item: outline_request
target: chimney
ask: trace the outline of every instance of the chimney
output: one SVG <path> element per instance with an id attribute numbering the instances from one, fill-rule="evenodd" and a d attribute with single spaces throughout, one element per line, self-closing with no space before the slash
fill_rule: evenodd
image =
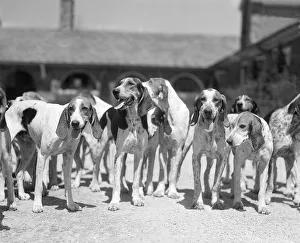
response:
<path id="1" fill-rule="evenodd" d="M 60 29 L 65 30 L 73 30 L 74 26 L 74 0 L 60 0 Z"/>

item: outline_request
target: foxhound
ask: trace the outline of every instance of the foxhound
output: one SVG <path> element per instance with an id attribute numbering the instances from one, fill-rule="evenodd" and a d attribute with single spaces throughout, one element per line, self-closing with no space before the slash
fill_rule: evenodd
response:
<path id="1" fill-rule="evenodd" d="M 12 172 L 11 149 L 11 139 L 10 135 L 5 118 L 6 109 L 7 105 L 7 101 L 5 92 L 0 88 L 0 148 L 0 157 L 1 161 L 0 166 L 0 201 L 4 201 L 5 197 L 4 191 L 5 177 L 6 177 L 8 197 L 7 200 L 7 208 L 11 210 L 16 210 L 17 208 L 15 199 L 13 181 L 12 176 Z"/>
<path id="2" fill-rule="evenodd" d="M 258 105 L 257 104 L 252 98 L 247 95 L 239 95 L 235 100 L 231 108 L 230 112 L 234 114 L 238 114 L 247 111 L 251 112 L 254 114 L 259 115 L 260 110 Z M 241 189 L 242 191 L 246 191 L 247 185 L 247 178 L 244 171 L 245 169 L 245 163 L 243 163 L 241 173 Z M 225 183 L 230 181 L 230 164 L 231 166 L 230 159 L 229 161 L 230 157 L 229 155 L 226 171 L 226 176 L 224 182 Z M 252 166 L 254 170 L 253 177 L 258 178 L 256 176 L 260 176 L 258 174 L 255 176 L 256 165 L 257 164 L 254 160 L 252 163 L 253 166 Z M 258 192 L 259 188 L 253 188 L 255 189 L 253 190 Z"/>
<path id="3" fill-rule="evenodd" d="M 231 113 L 240 113 L 246 111 L 252 112 L 253 113 L 257 115 L 259 114 L 259 108 L 256 102 L 251 98 L 247 95 L 239 95 L 235 100 L 231 108 Z"/>
<path id="4" fill-rule="evenodd" d="M 76 176 L 74 181 L 72 184 L 72 188 L 79 188 L 81 178 L 83 173 L 84 164 L 84 155 L 81 159 L 80 154 L 80 148 L 83 148 L 83 154 L 87 150 L 84 148 L 89 147 L 93 163 L 93 175 L 92 180 L 89 186 L 92 192 L 100 192 L 100 184 L 102 179 L 101 174 L 99 176 L 100 168 L 100 162 L 103 157 L 103 161 L 108 173 L 109 177 L 109 182 L 112 183 L 113 179 L 112 163 L 109 163 L 111 159 L 112 155 L 111 154 L 115 151 L 115 147 L 112 136 L 108 128 L 104 128 L 102 135 L 101 140 L 96 139 L 92 134 L 83 131 L 82 136 L 80 143 L 82 146 L 78 146 L 76 151 L 74 155 L 74 160 L 76 163 Z M 102 117 L 102 115 L 112 106 L 107 103 L 99 98 L 87 92 L 84 92 L 79 95 L 87 97 L 89 99 L 92 105 L 95 109 L 98 117 Z M 83 146 L 84 142 L 87 146 Z"/>
<path id="5" fill-rule="evenodd" d="M 132 204 L 135 206 L 143 206 L 144 204 L 139 192 L 142 186 L 140 176 L 144 153 L 148 145 L 148 135 L 147 112 L 153 107 L 153 103 L 148 93 L 147 89 L 143 86 L 141 81 L 137 78 L 128 77 L 120 81 L 115 89 L 113 89 L 113 94 L 120 104 L 107 110 L 100 120 L 101 128 L 104 129 L 107 125 L 114 139 L 116 146 L 116 152 L 114 162 L 114 169 L 113 192 L 112 198 L 107 210 L 115 211 L 119 209 L 120 195 L 121 185 L 120 181 L 122 166 L 126 158 L 127 153 L 134 154 L 134 175 L 132 187 Z"/>
<path id="6" fill-rule="evenodd" d="M 233 208 L 241 210 L 243 208 L 243 204 L 241 200 L 241 169 L 246 159 L 254 159 L 258 164 L 258 172 L 260 184 L 258 199 L 258 212 L 262 214 L 268 214 L 270 213 L 266 205 L 270 203 L 273 189 L 273 182 L 271 177 L 268 178 L 269 161 L 270 161 L 273 151 L 273 138 L 269 127 L 265 120 L 250 112 L 243 112 L 238 115 L 234 122 L 232 130 L 227 139 L 227 142 L 232 148 L 234 156 L 234 195 Z M 268 188 L 267 185 L 267 180 L 268 182 Z"/>
<path id="7" fill-rule="evenodd" d="M 273 177 L 275 172 L 274 182 L 276 182 L 276 161 L 278 157 L 282 157 L 285 161 L 287 178 L 286 189 L 285 195 L 293 198 L 294 203 L 299 206 L 300 204 L 300 178 L 299 174 L 300 162 L 300 131 L 299 127 L 300 115 L 300 93 L 288 104 L 282 108 L 278 109 L 272 113 L 270 118 L 269 125 L 273 136 L 274 144 L 274 150 L 271 162 L 274 166 L 274 170 L 272 170 L 272 175 Z M 291 188 L 294 181 L 294 190 Z"/>
<path id="8" fill-rule="evenodd" d="M 160 154 L 164 157 L 160 161 L 160 173 L 158 186 L 153 194 L 154 196 L 161 197 L 166 193 L 169 198 L 179 198 L 179 194 L 177 191 L 177 182 L 178 168 L 182 152 L 181 148 L 183 145 L 187 135 L 189 124 L 189 111 L 186 105 L 179 97 L 169 81 L 161 78 L 152 78 L 143 84 L 148 90 L 151 98 L 157 107 L 159 107 L 164 114 L 164 119 L 162 124 L 164 132 L 160 141 Z M 167 176 L 167 162 L 170 163 L 169 179 Z M 169 182 L 169 188 L 165 192 L 165 185 Z"/>
<path id="9" fill-rule="evenodd" d="M 26 131 L 35 143 L 37 148 L 37 158 L 36 175 L 35 192 L 33 208 L 33 212 L 39 213 L 43 211 L 42 200 L 42 195 L 43 187 L 42 183 L 44 166 L 47 158 L 52 155 L 63 154 L 63 170 L 66 194 L 67 198 L 67 208 L 71 211 L 81 210 L 80 206 L 76 204 L 73 200 L 71 189 L 71 175 L 73 156 L 78 144 L 81 132 L 86 129 L 94 134 L 95 138 L 100 139 L 102 131 L 95 109 L 86 97 L 77 96 L 71 100 L 69 104 L 63 105 L 53 104 L 35 100 L 27 100 L 13 103 L 5 114 L 8 128 L 13 140 L 20 131 Z"/>
<path id="10" fill-rule="evenodd" d="M 202 188 L 200 176 L 201 168 L 201 159 L 202 155 L 206 155 L 207 159 L 207 167 L 211 168 L 213 159 L 216 159 L 216 168 L 214 182 L 211 195 L 211 204 L 214 209 L 223 209 L 224 207 L 219 197 L 221 177 L 226 163 L 226 159 L 229 152 L 229 148 L 225 140 L 225 126 L 228 127 L 229 123 L 226 110 L 226 97 L 218 92 L 217 90 L 211 88 L 202 91 L 196 98 L 194 104 L 194 113 L 191 120 L 191 126 L 195 126 L 193 145 L 193 153 L 192 157 L 194 178 L 194 195 L 192 203 L 192 208 L 202 210 L 204 209 L 202 194 Z M 208 191 L 210 190 L 208 181 L 204 181 L 205 185 L 205 193 L 209 193 Z"/>

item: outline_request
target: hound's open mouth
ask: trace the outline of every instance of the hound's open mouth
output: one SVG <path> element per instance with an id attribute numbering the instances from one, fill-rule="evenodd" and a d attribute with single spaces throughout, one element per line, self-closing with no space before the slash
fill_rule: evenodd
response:
<path id="1" fill-rule="evenodd" d="M 134 101 L 134 96 L 130 96 L 129 98 L 125 99 L 120 99 L 118 100 L 119 104 L 113 108 L 123 110 L 132 105 Z"/>
<path id="2" fill-rule="evenodd" d="M 205 131 L 210 132 L 214 131 L 213 130 L 214 125 L 216 118 L 215 116 L 213 119 L 205 118 L 202 116 L 201 117 L 204 124 L 205 130 Z"/>

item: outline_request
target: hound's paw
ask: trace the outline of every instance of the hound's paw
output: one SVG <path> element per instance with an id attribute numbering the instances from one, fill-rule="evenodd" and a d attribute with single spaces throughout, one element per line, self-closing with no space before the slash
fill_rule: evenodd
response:
<path id="1" fill-rule="evenodd" d="M 212 209 L 220 210 L 224 210 L 224 204 L 220 201 L 215 202 L 212 206 Z"/>
<path id="2" fill-rule="evenodd" d="M 153 194 L 154 197 L 164 197 L 165 193 L 165 190 L 161 188 L 159 189 L 158 187 Z"/>
<path id="3" fill-rule="evenodd" d="M 71 188 L 74 189 L 78 188 L 80 186 L 80 182 L 76 181 L 75 181 L 71 184 Z"/>
<path id="4" fill-rule="evenodd" d="M 108 207 L 108 210 L 111 211 L 115 211 L 119 210 L 119 203 L 110 203 Z"/>
<path id="5" fill-rule="evenodd" d="M 17 206 L 15 201 L 12 203 L 8 203 L 7 207 L 9 211 L 13 211 L 17 210 Z"/>
<path id="6" fill-rule="evenodd" d="M 52 185 L 50 188 L 51 191 L 55 191 L 59 190 L 59 186 L 57 185 Z"/>
<path id="7" fill-rule="evenodd" d="M 268 206 L 271 202 L 271 196 L 270 195 L 266 195 L 265 198 L 265 202 Z"/>
<path id="8" fill-rule="evenodd" d="M 33 209 L 31 210 L 35 213 L 39 213 L 43 212 L 43 208 L 42 204 L 33 204 Z"/>
<path id="9" fill-rule="evenodd" d="M 195 202 L 197 203 L 194 203 L 191 205 L 191 209 L 202 210 L 204 210 L 204 206 L 203 203 L 201 203 Z"/>
<path id="10" fill-rule="evenodd" d="M 0 196 L 0 202 L 6 201 L 5 200 L 5 195 L 1 193 Z"/>
<path id="11" fill-rule="evenodd" d="M 134 198 L 136 199 L 132 199 L 132 204 L 135 206 L 140 207 L 144 206 L 144 203 L 142 199 L 140 198 Z"/>
<path id="12" fill-rule="evenodd" d="M 270 214 L 270 210 L 265 206 L 261 207 L 259 205 L 258 209 L 258 213 L 266 215 Z"/>
<path id="13" fill-rule="evenodd" d="M 235 204 L 234 202 L 233 208 L 237 210 L 243 210 L 244 208 L 244 206 L 242 202 L 236 202 Z"/>
<path id="14" fill-rule="evenodd" d="M 211 199 L 212 195 L 211 191 L 206 191 L 203 193 L 203 197 L 209 199 Z"/>
<path id="15" fill-rule="evenodd" d="M 174 191 L 168 190 L 167 193 L 167 195 L 169 198 L 176 199 L 180 198 L 180 194 L 176 191 Z"/>
<path id="16" fill-rule="evenodd" d="M 68 211 L 73 212 L 78 211 L 82 211 L 82 209 L 78 204 L 74 203 L 69 203 L 69 205 L 67 205 L 67 207 Z"/>
<path id="17" fill-rule="evenodd" d="M 30 195 L 26 193 L 21 193 L 23 194 L 19 194 L 18 197 L 20 200 L 29 200 L 30 199 Z"/>
<path id="18" fill-rule="evenodd" d="M 139 187 L 139 194 L 140 198 L 144 199 L 145 198 L 144 193 L 144 188 L 143 187 Z"/>
<path id="19" fill-rule="evenodd" d="M 287 198 L 291 198 L 294 199 L 294 195 L 295 196 L 293 191 L 291 190 L 285 190 L 284 194 Z"/>
<path id="20" fill-rule="evenodd" d="M 90 186 L 90 190 L 93 192 L 100 192 L 101 190 L 100 185 L 95 183 L 91 183 Z"/>
<path id="21" fill-rule="evenodd" d="M 247 186 L 245 181 L 241 181 L 241 191 L 244 192 L 247 190 Z"/>
<path id="22" fill-rule="evenodd" d="M 146 186 L 146 195 L 151 196 L 153 194 L 154 188 L 153 190 L 153 185 L 150 184 L 149 186 Z"/>
<path id="23" fill-rule="evenodd" d="M 293 201 L 296 206 L 299 207 L 300 205 L 300 197 L 297 195 L 296 195 Z"/>

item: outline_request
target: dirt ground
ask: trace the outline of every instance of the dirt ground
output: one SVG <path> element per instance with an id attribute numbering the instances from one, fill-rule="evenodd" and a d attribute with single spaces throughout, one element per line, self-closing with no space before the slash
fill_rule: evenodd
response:
<path id="1" fill-rule="evenodd" d="M 82 186 L 73 190 L 74 200 L 82 206 L 84 210 L 74 213 L 68 212 L 65 206 L 66 202 L 64 196 L 63 184 L 58 191 L 50 191 L 48 196 L 43 199 L 44 212 L 37 214 L 32 213 L 33 193 L 30 201 L 17 201 L 18 211 L 5 211 L 5 203 L 0 203 L 0 242 L 129 242 L 249 242 L 300 242 L 300 212 L 293 204 L 291 200 L 283 195 L 285 177 L 283 161 L 278 161 L 279 178 L 278 188 L 274 193 L 270 207 L 271 215 L 261 215 L 257 213 L 257 196 L 249 191 L 243 194 L 244 211 L 238 211 L 231 208 L 232 200 L 229 195 L 228 184 L 222 187 L 221 196 L 225 203 L 225 211 L 211 210 L 209 200 L 205 200 L 205 211 L 189 210 L 193 194 L 193 178 L 191 160 L 191 153 L 190 151 L 183 165 L 182 174 L 178 186 L 181 198 L 177 200 L 166 198 L 157 198 L 150 196 L 145 196 L 145 207 L 135 207 L 130 204 L 130 195 L 122 195 L 121 199 L 120 210 L 115 212 L 108 211 L 107 207 L 111 197 L 111 187 L 104 181 L 102 185 L 102 192 L 98 193 L 91 192 L 88 187 L 91 180 L 91 173 L 87 173 L 82 180 Z M 127 180 L 132 181 L 132 163 L 130 159 L 128 163 Z M 247 163 L 247 174 L 251 175 L 250 163 Z"/>

